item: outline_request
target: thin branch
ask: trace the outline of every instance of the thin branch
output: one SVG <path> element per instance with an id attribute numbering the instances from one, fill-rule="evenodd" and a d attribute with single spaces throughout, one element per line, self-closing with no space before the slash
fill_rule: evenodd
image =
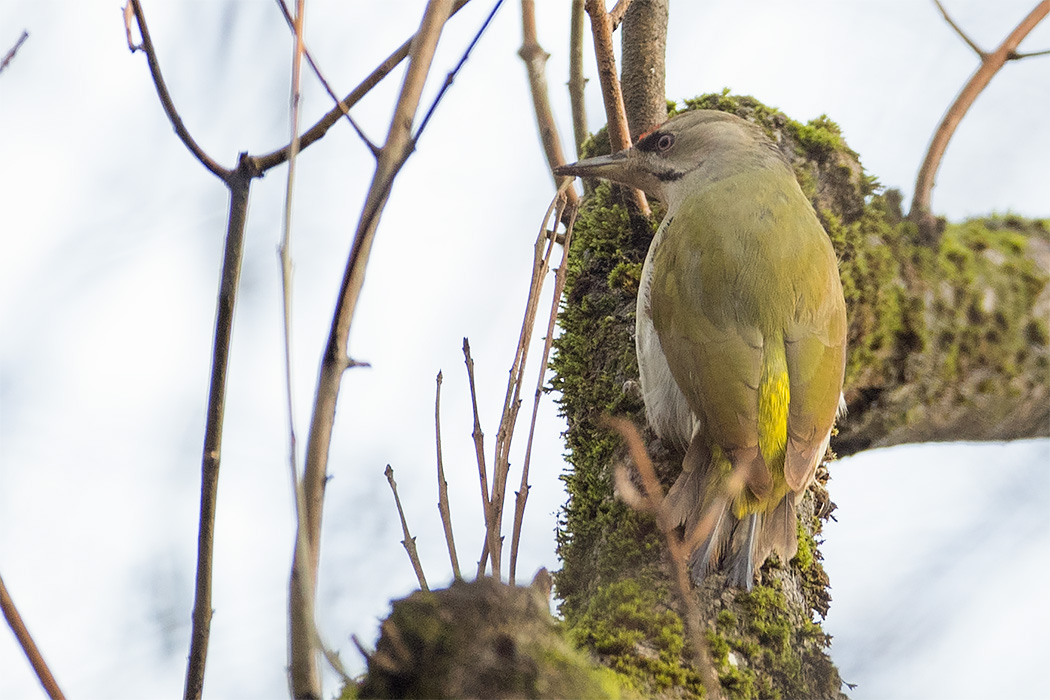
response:
<path id="1" fill-rule="evenodd" d="M 1015 52 L 1010 55 L 1007 60 L 1017 60 L 1039 56 L 1050 55 L 1050 49 L 1032 52 L 1023 52 L 1021 53 Z"/>
<path id="2" fill-rule="evenodd" d="M 205 168 L 224 181 L 228 181 L 233 175 L 233 171 L 223 168 L 200 147 L 186 128 L 174 104 L 162 75 L 156 54 L 139 0 L 128 0 L 131 12 L 125 7 L 124 16 L 129 49 L 132 53 L 141 50 L 145 53 L 156 90 L 163 108 L 180 140 Z M 134 15 L 142 41 L 140 45 L 133 44 L 130 19 Z"/>
<path id="3" fill-rule="evenodd" d="M 544 346 L 539 368 L 522 471 L 521 485 L 516 493 L 515 512 L 512 535 L 508 582 L 514 586 L 519 542 L 525 508 L 529 490 L 528 480 L 533 443 L 540 401 L 542 396 L 545 377 L 554 336 L 557 316 L 567 275 L 567 258 L 571 243 L 576 214 L 575 208 L 569 208 L 566 229 L 562 246 L 562 256 L 555 274 L 555 282 L 544 342 Z M 554 221 L 562 221 L 564 202 L 560 202 Z M 564 184 L 556 196 L 561 200 L 569 186 Z M 555 237 L 552 230 L 551 237 Z"/>
<path id="4" fill-rule="evenodd" d="M 28 39 L 29 35 L 27 31 L 24 29 L 21 35 L 12 48 L 8 51 L 0 62 L 0 74 L 5 69 L 15 56 L 24 42 Z"/>
<path id="5" fill-rule="evenodd" d="M 202 693 L 212 614 L 211 589 L 216 505 L 226 393 L 226 385 L 233 320 L 243 256 L 246 219 L 251 181 L 255 174 L 247 155 L 242 153 L 238 169 L 225 181 L 230 190 L 229 212 L 218 295 L 212 354 L 212 362 L 201 465 L 201 491 L 194 605 L 192 615 L 191 641 L 184 694 L 185 700 L 199 700 Z"/>
<path id="6" fill-rule="evenodd" d="M 564 154 L 549 101 L 548 90 L 545 74 L 545 66 L 549 56 L 538 43 L 535 17 L 535 4 L 533 0 L 521 0 L 523 42 L 518 53 L 526 65 L 531 94 L 542 146 L 556 187 L 560 190 L 564 182 L 570 178 L 554 176 L 553 171 L 557 166 L 565 164 Z M 570 206 L 577 206 L 578 196 L 574 189 L 569 189 L 567 195 Z"/>
<path id="7" fill-rule="evenodd" d="M 494 551 L 492 539 L 499 536 L 492 528 L 492 509 L 489 492 L 486 461 L 484 451 L 484 436 L 480 421 L 477 401 L 474 365 L 470 350 L 468 339 L 464 338 L 462 348 L 466 367 L 471 398 L 473 417 L 473 426 L 472 437 L 474 442 L 481 492 L 483 515 L 486 527 L 486 535 L 480 560 L 477 577 L 481 577 L 484 573 L 487 559 L 490 550 Z"/>
<path id="8" fill-rule="evenodd" d="M 414 140 L 418 141 L 419 135 L 423 132 L 439 103 L 453 83 L 456 76 L 467 60 L 470 54 L 490 24 L 496 13 L 502 5 L 503 0 L 497 0 L 490 12 L 466 49 L 455 67 L 446 75 L 446 79 L 418 127 Z"/>
<path id="9" fill-rule="evenodd" d="M 628 9 L 631 4 L 631 0 L 619 0 L 609 12 L 609 19 L 611 27 L 614 31 L 621 24 Z"/>
<path id="10" fill-rule="evenodd" d="M 31 665 L 45 691 L 52 700 L 64 700 L 64 696 L 53 675 L 25 625 L 1 577 L 0 578 L 0 609 L 19 644 Z"/>
<path id="11" fill-rule="evenodd" d="M 941 0 L 933 0 L 945 20 L 950 26 L 979 57 L 983 61 L 989 55 L 981 49 L 954 21 L 940 1 Z"/>
<path id="12" fill-rule="evenodd" d="M 331 664 L 331 654 L 320 640 L 314 615 L 315 609 L 316 572 L 312 569 L 306 523 L 306 505 L 304 489 L 299 477 L 295 423 L 291 346 L 292 278 L 291 236 L 293 195 L 299 145 L 299 124 L 301 95 L 302 61 L 305 51 L 303 32 L 305 0 L 296 0 L 295 17 L 289 17 L 294 38 L 290 103 L 290 143 L 281 241 L 278 249 L 281 272 L 285 395 L 289 437 L 289 466 L 297 525 L 290 580 L 290 598 L 302 603 L 289 606 L 289 635 L 295 639 L 310 639 L 309 645 L 289 646 L 289 653 L 296 655 L 289 660 L 289 669 L 296 669 L 289 681 L 299 697 L 307 693 L 317 697 L 321 696 L 321 680 L 316 661 L 316 650 L 323 650 Z"/>
<path id="13" fill-rule="evenodd" d="M 569 77 L 568 84 L 573 125 L 576 158 L 581 158 L 583 144 L 588 137 L 587 122 L 584 91 L 587 82 L 583 74 L 583 49 L 584 11 L 584 0 L 572 0 L 571 15 L 569 59 Z"/>
<path id="14" fill-rule="evenodd" d="M 546 223 L 558 207 L 561 197 L 556 197 L 551 203 L 544 217 L 534 248 L 534 262 L 525 311 L 513 362 L 510 370 L 504 405 L 497 435 L 491 494 L 491 519 L 489 525 L 490 556 L 492 564 L 492 575 L 499 579 L 502 559 L 502 517 L 509 466 L 509 454 L 520 404 L 520 393 L 544 277 L 549 269 L 550 260 L 555 244 L 555 237 L 548 234 Z"/>
<path id="15" fill-rule="evenodd" d="M 302 52 L 316 77 L 330 97 L 336 103 L 336 107 L 348 121 L 361 140 L 365 143 L 374 156 L 378 157 L 378 147 L 373 144 L 353 118 L 349 111 L 336 94 L 320 70 L 308 48 L 302 43 Z M 287 7 L 285 0 L 276 0 L 277 4 L 289 27 L 297 37 L 297 45 L 302 41 L 296 32 L 296 24 Z M 294 149 L 298 150 L 300 137 L 297 130 L 293 135 L 293 140 L 297 142 Z"/>
<path id="16" fill-rule="evenodd" d="M 355 105 L 402 62 L 408 56 L 416 35 L 408 39 L 382 62 L 350 93 L 312 126 L 304 132 L 300 138 L 300 150 L 305 149 L 322 138 L 346 111 Z M 290 146 L 287 145 L 270 153 L 256 157 L 257 166 L 262 173 L 287 161 Z M 448 17 L 454 15 L 471 0 L 455 0 Z"/>
<path id="17" fill-rule="evenodd" d="M 394 180 L 414 148 L 411 129 L 439 37 L 452 7 L 452 0 L 430 0 L 410 50 L 410 60 L 390 125 L 386 141 L 376 162 L 376 168 L 359 220 L 346 266 L 317 384 L 308 440 L 303 480 L 310 559 L 308 565 L 315 581 L 319 562 L 321 526 L 328 457 L 335 417 L 335 411 L 343 372 L 354 364 L 347 352 L 349 333 L 374 238 Z M 307 697 L 312 691 L 309 676 L 310 665 L 303 666 L 313 639 L 293 630 L 291 645 L 293 692 L 297 697 Z M 310 602 L 297 598 L 293 581 L 290 613 L 293 619 L 307 615 L 301 608 Z"/>
<path id="18" fill-rule="evenodd" d="M 1021 42 L 1050 12 L 1050 0 L 1041 0 L 1034 8 L 1006 38 L 994 52 L 982 55 L 981 64 L 965 85 L 945 114 L 932 139 L 918 174 L 909 218 L 918 221 L 922 227 L 932 227 L 930 209 L 932 191 L 940 164 L 949 142 L 960 122 L 979 95 L 1018 47 Z"/>
<path id="19" fill-rule="evenodd" d="M 437 456 L 438 505 L 454 576 L 457 580 L 462 578 L 459 566 L 453 533 L 447 489 L 443 466 L 440 421 L 440 396 L 442 380 L 442 374 L 439 370 L 436 379 L 435 417 L 436 452 Z"/>
<path id="20" fill-rule="evenodd" d="M 673 570 L 679 596 L 685 609 L 684 620 L 694 652 L 694 666 L 700 675 L 706 698 L 721 700 L 724 696 L 700 622 L 700 609 L 691 585 L 686 562 L 690 550 L 686 549 L 665 504 L 663 491 L 637 428 L 630 421 L 620 418 L 607 418 L 608 425 L 620 433 L 627 444 L 633 461 L 639 473 L 644 490 L 644 496 L 626 489 L 636 501 L 642 501 L 645 510 L 654 514 L 659 528 L 664 535 Z M 617 476 L 618 484 L 630 482 L 619 469 Z"/>
<path id="21" fill-rule="evenodd" d="M 629 148 L 631 144 L 628 124 L 620 84 L 617 75 L 612 38 L 612 27 L 609 15 L 605 12 L 605 0 L 586 0 L 585 7 L 590 18 L 598 71 L 606 112 L 611 150 L 616 152 Z M 639 213 L 647 217 L 652 214 L 644 194 L 639 189 L 627 188 L 631 201 Z"/>
<path id="22" fill-rule="evenodd" d="M 402 543 L 409 557 L 415 571 L 420 587 L 423 591 L 429 591 L 421 563 L 419 559 L 415 544 L 415 538 L 411 536 L 401 503 L 398 494 L 392 467 L 388 464 L 384 473 L 392 490 L 402 527 L 404 539 L 403 538 Z"/>

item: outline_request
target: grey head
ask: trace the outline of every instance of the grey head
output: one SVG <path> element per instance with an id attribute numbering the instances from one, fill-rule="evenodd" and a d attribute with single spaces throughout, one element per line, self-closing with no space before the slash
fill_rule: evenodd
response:
<path id="1" fill-rule="evenodd" d="M 786 167 L 786 162 L 774 143 L 755 125 L 733 114 L 714 110 L 692 110 L 679 115 L 641 136 L 631 148 L 610 155 L 591 158 L 555 168 L 554 174 L 607 179 L 635 187 L 670 204 L 685 190 L 703 183 L 720 179 L 753 168 Z"/>

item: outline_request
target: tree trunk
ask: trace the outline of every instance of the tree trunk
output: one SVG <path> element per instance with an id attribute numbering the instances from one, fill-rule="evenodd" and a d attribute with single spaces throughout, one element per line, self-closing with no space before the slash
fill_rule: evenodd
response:
<path id="1" fill-rule="evenodd" d="M 668 22 L 668 0 L 633 0 L 625 13 L 621 31 L 622 63 L 621 80 L 624 103 L 632 143 L 641 134 L 664 122 L 667 118 L 667 109 L 665 85 L 665 71 L 666 38 Z"/>

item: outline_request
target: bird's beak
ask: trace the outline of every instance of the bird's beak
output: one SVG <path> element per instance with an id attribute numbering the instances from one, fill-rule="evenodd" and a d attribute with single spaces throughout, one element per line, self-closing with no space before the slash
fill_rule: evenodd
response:
<path id="1" fill-rule="evenodd" d="M 628 155 L 629 149 L 614 154 L 585 159 L 575 163 L 554 167 L 554 174 L 558 176 L 574 176 L 592 178 L 602 178 L 622 182 L 629 167 Z"/>

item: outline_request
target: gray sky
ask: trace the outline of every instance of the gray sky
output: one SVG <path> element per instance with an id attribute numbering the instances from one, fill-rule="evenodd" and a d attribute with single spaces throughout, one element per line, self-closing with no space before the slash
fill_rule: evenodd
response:
<path id="1" fill-rule="evenodd" d="M 0 82 L 0 468 L 0 571 L 67 692 L 81 698 L 178 694 L 189 635 L 202 431 L 227 190 L 186 153 L 160 109 L 143 56 L 127 53 L 119 3 L 17 0 L 0 5 L 0 50 L 27 28 L 31 35 Z M 415 587 L 382 468 L 392 463 L 431 584 L 450 577 L 434 502 L 433 390 L 435 373 L 443 369 L 443 440 L 461 560 L 475 561 L 482 541 L 461 337 L 469 336 L 477 365 L 482 421 L 491 447 L 524 302 L 534 239 L 553 189 L 540 150 L 523 68 L 518 4 L 508 1 L 457 79 L 394 188 L 377 240 L 351 338 L 351 354 L 373 365 L 345 377 L 331 456 L 319 601 L 322 632 L 352 665 L 360 666 L 348 634 L 370 641 L 390 599 Z M 913 472 L 893 468 L 906 460 L 879 452 L 835 466 L 831 492 L 841 507 L 825 548 L 834 586 L 835 653 L 859 697 L 908 697 L 907 688 L 930 687 L 923 697 L 957 697 L 981 684 L 952 685 L 961 622 L 995 606 L 976 578 L 922 575 L 922 561 L 948 571 L 961 541 L 981 543 L 972 570 L 989 571 L 1005 539 L 960 537 L 1002 512 L 999 484 L 1026 483 L 1024 536 L 1036 552 L 1005 556 L 1001 568 L 1036 590 L 1050 583 L 1049 442 L 962 450 L 975 461 L 960 467 L 958 452 L 922 447 Z M 678 99 L 724 88 L 752 95 L 802 121 L 827 113 L 837 122 L 869 171 L 907 195 L 935 124 L 977 62 L 928 2 L 795 2 L 673 2 L 668 54 L 667 94 Z M 215 697 L 261 697 L 284 693 L 286 583 L 293 536 L 281 364 L 278 258 L 285 171 L 279 168 L 253 186 L 242 287 L 234 335 L 218 510 L 213 637 L 206 691 Z M 239 151 L 264 152 L 286 143 L 290 37 L 273 2 L 144 1 L 165 77 L 190 131 L 213 157 L 230 167 Z M 933 197 L 934 210 L 953 219 L 996 211 L 1046 217 L 1050 180 L 1050 57 L 1008 64 L 979 99 L 949 147 Z M 371 156 L 343 123 L 298 163 L 293 241 L 296 276 L 293 345 L 297 424 L 304 436 L 318 363 L 352 231 L 371 173 Z M 336 90 L 346 92 L 416 29 L 422 2 L 349 3 L 315 0 L 308 3 L 307 42 Z M 562 423 L 549 399 L 541 408 L 520 572 L 555 566 L 553 529 L 562 494 Z M 567 2 L 539 1 L 540 41 L 551 54 L 547 75 L 563 141 L 571 142 L 566 91 Z M 990 50 L 1030 9 L 1031 2 L 956 0 L 946 6 L 982 47 Z M 446 28 L 426 95 L 433 95 L 492 5 L 476 0 Z M 987 644 L 1035 671 L 1050 648 L 1021 618 Z M 38 697 L 35 681 L 9 636 L 0 632 L 0 697 Z M 400 76 L 397 72 L 354 110 L 372 140 L 382 141 Z M 871 589 L 871 579 L 931 586 L 930 598 L 960 602 L 922 617 L 883 589 Z M 959 495 L 907 505 L 914 474 L 952 472 Z M 877 556 L 874 546 L 937 531 L 908 561 Z M 868 622 L 886 604 L 918 625 L 926 637 L 906 636 L 901 625 Z M 310 123 L 330 105 L 309 79 L 304 121 Z M 587 92 L 591 129 L 603 123 L 596 79 Z M 1050 48 L 1050 29 L 1041 25 L 1023 48 Z M 517 485 L 524 429 L 514 450 L 511 484 Z M 1042 621 L 1047 603 L 1018 598 Z M 997 677 L 995 663 L 967 669 Z M 938 681 L 921 686 L 919 672 Z"/>

